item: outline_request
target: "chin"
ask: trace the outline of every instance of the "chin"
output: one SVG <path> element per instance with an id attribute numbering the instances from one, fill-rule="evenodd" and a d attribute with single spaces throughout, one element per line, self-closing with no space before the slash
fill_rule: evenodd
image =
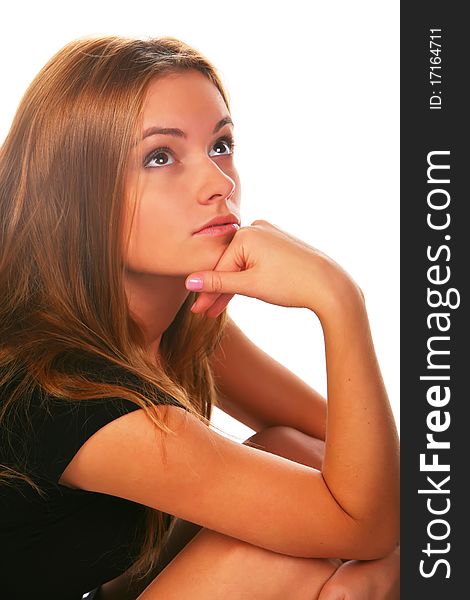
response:
<path id="1" fill-rule="evenodd" d="M 221 246 L 208 248 L 203 252 L 198 252 L 194 253 L 190 260 L 184 262 L 189 266 L 188 273 L 199 271 L 213 270 L 219 262 L 225 251 L 228 245 L 229 244 L 219 245 Z"/>

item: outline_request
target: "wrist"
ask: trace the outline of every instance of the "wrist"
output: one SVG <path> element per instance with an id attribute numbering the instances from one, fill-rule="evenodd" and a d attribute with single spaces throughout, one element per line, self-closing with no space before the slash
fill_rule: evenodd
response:
<path id="1" fill-rule="evenodd" d="M 360 287 L 350 277 L 337 277 L 335 281 L 331 283 L 330 289 L 324 291 L 321 304 L 318 303 L 318 294 L 312 294 L 307 298 L 306 307 L 317 315 L 323 328 L 327 327 L 332 323 L 340 323 L 342 319 L 349 321 L 355 317 L 362 318 L 367 314 L 364 295 Z"/>

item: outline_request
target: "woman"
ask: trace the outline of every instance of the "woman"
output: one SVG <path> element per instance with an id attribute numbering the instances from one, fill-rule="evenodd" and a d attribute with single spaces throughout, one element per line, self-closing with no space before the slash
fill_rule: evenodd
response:
<path id="1" fill-rule="evenodd" d="M 344 597 L 344 588 L 354 599 L 396 597 L 398 521 L 398 444 L 394 422 L 374 352 L 363 295 L 350 276 L 326 255 L 262 220 L 240 228 L 240 183 L 233 159 L 233 128 L 227 96 L 214 67 L 198 52 L 174 38 L 143 40 L 106 37 L 73 41 L 56 54 L 36 77 L 22 100 L 0 155 L 0 287 L 2 294 L 0 313 L 2 532 L 2 584 L 11 597 L 79 598 L 89 590 L 88 598 L 280 598 L 329 600 Z M 309 308 L 319 317 L 324 331 L 328 377 L 328 421 L 324 398 L 252 344 L 227 315 L 226 305 L 235 292 L 276 304 Z M 207 427 L 214 403 L 258 432 L 243 444 L 233 442 Z"/>

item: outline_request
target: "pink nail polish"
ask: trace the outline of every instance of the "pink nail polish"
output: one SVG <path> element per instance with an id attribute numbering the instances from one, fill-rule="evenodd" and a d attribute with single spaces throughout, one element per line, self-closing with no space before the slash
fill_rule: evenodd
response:
<path id="1" fill-rule="evenodd" d="M 203 281 L 201 278 L 195 277 L 196 278 L 191 278 L 186 282 L 186 286 L 188 290 L 195 291 L 201 290 L 203 287 Z"/>

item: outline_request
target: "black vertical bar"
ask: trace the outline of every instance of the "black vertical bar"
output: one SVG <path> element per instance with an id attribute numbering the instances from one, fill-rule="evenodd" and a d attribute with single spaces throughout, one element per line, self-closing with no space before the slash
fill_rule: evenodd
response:
<path id="1" fill-rule="evenodd" d="M 465 3 L 430 1 L 424 2 L 401 2 L 401 395 L 401 419 L 402 477 L 401 600 L 456 598 L 470 597 L 467 578 L 470 497 L 469 461 L 470 455 L 470 394 L 465 385 L 466 374 L 470 372 L 470 354 L 468 318 L 470 239 L 470 218 L 466 216 L 470 198 L 466 180 L 470 171 L 470 158 L 468 150 L 470 108 L 465 90 L 468 86 L 470 26 L 463 14 Z"/>

